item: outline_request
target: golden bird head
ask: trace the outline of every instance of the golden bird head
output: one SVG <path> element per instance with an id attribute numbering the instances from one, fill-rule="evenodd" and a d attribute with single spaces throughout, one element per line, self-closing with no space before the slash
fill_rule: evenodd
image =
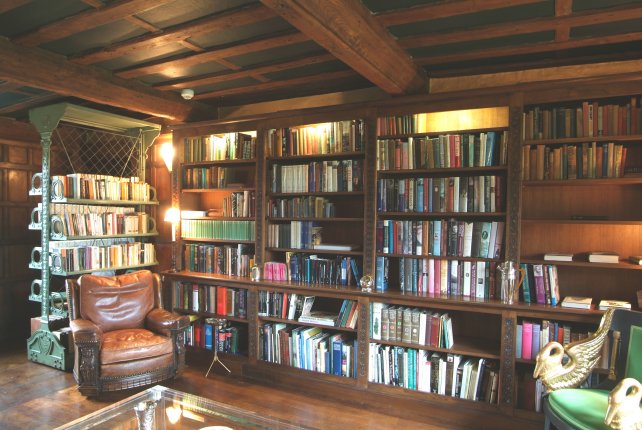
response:
<path id="1" fill-rule="evenodd" d="M 642 428 L 642 411 L 639 406 L 642 399 L 642 385 L 635 378 L 625 378 L 612 390 L 608 397 L 608 406 L 605 418 L 604 423 L 615 429 L 628 430 L 636 430 Z"/>
<path id="2" fill-rule="evenodd" d="M 564 355 L 564 348 L 559 342 L 551 341 L 544 346 L 538 353 L 536 357 L 536 363 L 533 375 L 534 378 L 540 378 L 545 379 L 547 374 L 549 374 L 552 370 L 559 369 L 562 365 L 562 359 Z"/>

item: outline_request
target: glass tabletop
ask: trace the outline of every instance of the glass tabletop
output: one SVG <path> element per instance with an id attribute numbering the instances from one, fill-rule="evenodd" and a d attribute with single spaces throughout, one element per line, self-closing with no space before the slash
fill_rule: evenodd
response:
<path id="1" fill-rule="evenodd" d="M 198 396 L 170 389 L 163 386 L 158 385 L 57 428 L 69 430 L 92 429 L 145 430 L 167 429 L 200 430 L 261 429 L 282 429 L 287 430 L 304 428 L 281 420 L 260 416 L 259 414 L 217 402 Z"/>

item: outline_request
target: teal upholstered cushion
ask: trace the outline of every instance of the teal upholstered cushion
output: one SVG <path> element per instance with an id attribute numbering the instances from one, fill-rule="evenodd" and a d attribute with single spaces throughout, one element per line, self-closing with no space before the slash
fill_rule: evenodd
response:
<path id="1" fill-rule="evenodd" d="M 554 413 L 575 428 L 586 430 L 610 430 L 610 427 L 604 424 L 604 420 L 608 404 L 608 399 L 609 391 L 593 389 L 560 389 L 549 394 L 549 404 Z"/>

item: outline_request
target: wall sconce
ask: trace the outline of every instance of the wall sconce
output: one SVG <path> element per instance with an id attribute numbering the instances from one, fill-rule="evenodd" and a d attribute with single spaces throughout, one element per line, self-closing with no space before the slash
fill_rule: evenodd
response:
<path id="1" fill-rule="evenodd" d="M 176 228 L 180 220 L 180 209 L 172 207 L 166 211 L 164 219 L 165 222 L 170 222 L 172 230 L 172 262 L 170 271 L 175 273 L 176 269 L 176 252 L 175 248 L 176 236 Z"/>
<path id="2" fill-rule="evenodd" d="M 161 145 L 160 150 L 160 154 L 169 172 L 172 172 L 173 161 L 175 154 L 174 146 L 170 140 L 169 142 L 165 142 Z"/>

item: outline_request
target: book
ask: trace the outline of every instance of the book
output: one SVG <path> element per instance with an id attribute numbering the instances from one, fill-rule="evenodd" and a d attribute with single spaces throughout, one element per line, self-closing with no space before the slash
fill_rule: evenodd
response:
<path id="1" fill-rule="evenodd" d="M 356 247 L 352 245 L 334 244 L 329 244 L 326 243 L 322 244 L 317 244 L 313 245 L 313 249 L 320 250 L 341 251 L 351 251 L 356 249 Z"/>
<path id="2" fill-rule="evenodd" d="M 599 304 L 599 310 L 606 310 L 612 308 L 618 308 L 631 309 L 631 306 L 630 302 L 618 300 L 601 300 Z"/>
<path id="3" fill-rule="evenodd" d="M 329 326 L 335 326 L 337 318 L 336 314 L 330 312 L 318 311 L 311 311 L 308 315 L 301 315 L 298 320 L 299 322 L 310 323 Z"/>
<path id="4" fill-rule="evenodd" d="M 588 257 L 588 261 L 594 263 L 619 263 L 619 256 L 617 253 L 608 251 L 602 251 L 598 252 L 593 252 L 589 253 Z"/>
<path id="5" fill-rule="evenodd" d="M 566 296 L 563 300 L 561 304 L 562 307 L 566 308 L 587 309 L 591 308 L 592 301 L 592 297 L 572 296 Z"/>
<path id="6" fill-rule="evenodd" d="M 547 261 L 564 261 L 568 262 L 573 261 L 573 255 L 572 253 L 550 252 L 549 252 L 544 254 L 544 260 Z"/>

